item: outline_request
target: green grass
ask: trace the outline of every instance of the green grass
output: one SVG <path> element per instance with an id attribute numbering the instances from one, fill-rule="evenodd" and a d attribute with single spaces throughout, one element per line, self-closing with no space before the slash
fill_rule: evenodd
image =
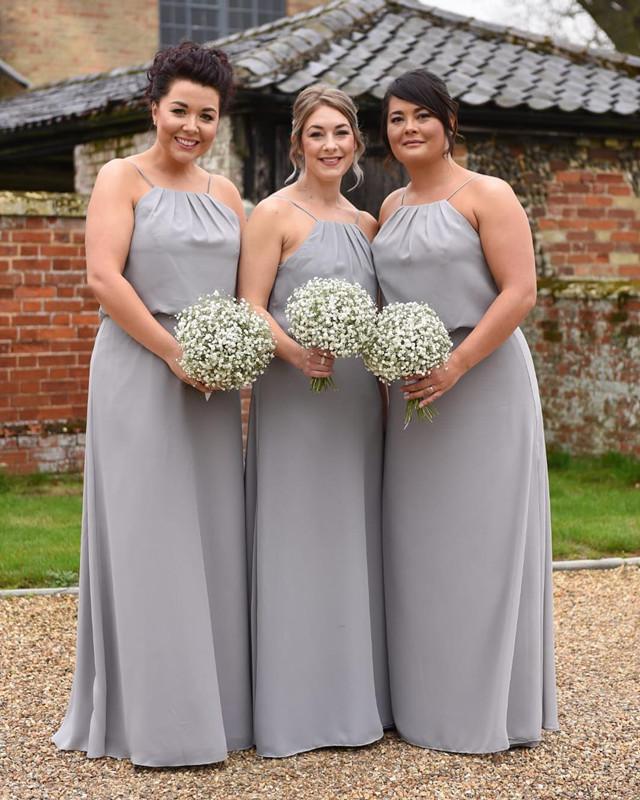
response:
<path id="1" fill-rule="evenodd" d="M 614 454 L 588 458 L 573 458 L 563 453 L 549 453 L 554 547 L 554 559 L 596 558 L 610 556 L 640 555 L 640 461 Z M 9 476 L 0 474 L 0 588 L 72 585 L 78 583 L 82 482 L 79 475 L 51 475 Z"/>
<path id="2" fill-rule="evenodd" d="M 9 588 L 43 586 L 61 586 L 77 584 L 78 576 L 82 495 L 82 478 L 77 475 L 54 475 L 36 474 L 25 476 L 9 476 L 0 474 L 0 588 Z"/>
<path id="3" fill-rule="evenodd" d="M 595 458 L 572 458 L 563 453 L 550 453 L 549 458 L 552 510 L 554 559 L 595 558 L 610 556 L 640 555 L 640 461 L 614 453 Z"/>

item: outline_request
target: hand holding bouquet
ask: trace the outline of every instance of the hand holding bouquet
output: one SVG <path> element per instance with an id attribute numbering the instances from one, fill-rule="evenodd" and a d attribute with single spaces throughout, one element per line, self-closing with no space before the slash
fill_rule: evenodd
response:
<path id="1" fill-rule="evenodd" d="M 431 370 L 444 364 L 452 348 L 452 342 L 442 320 L 426 303 L 411 302 L 389 304 L 378 315 L 374 332 L 364 353 L 365 366 L 386 384 L 415 375 L 425 375 Z M 415 414 L 432 422 L 436 410 L 427 406 L 419 407 L 420 399 L 407 400 L 405 415 L 405 428 Z"/>
<path id="2" fill-rule="evenodd" d="M 350 357 L 360 355 L 375 329 L 376 308 L 374 302 L 364 288 L 342 279 L 314 278 L 294 290 L 287 303 L 285 312 L 290 324 L 289 334 L 305 348 L 316 348 L 327 351 L 336 357 Z M 336 387 L 332 377 L 311 378 L 311 389 L 316 392 Z"/>
<path id="3" fill-rule="evenodd" d="M 178 314 L 175 336 L 182 349 L 181 367 L 190 378 L 212 388 L 223 390 L 236 390 L 253 383 L 265 370 L 272 358 L 275 350 L 275 342 L 268 322 L 262 317 L 245 301 L 221 295 L 217 291 L 212 294 L 199 298 L 197 302 Z"/>

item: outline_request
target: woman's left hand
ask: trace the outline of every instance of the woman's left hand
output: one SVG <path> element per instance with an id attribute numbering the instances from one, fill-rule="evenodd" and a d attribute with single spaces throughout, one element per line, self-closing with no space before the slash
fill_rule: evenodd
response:
<path id="1" fill-rule="evenodd" d="M 409 377 L 402 386 L 404 400 L 420 400 L 419 407 L 423 407 L 434 402 L 454 386 L 466 371 L 461 364 L 454 351 L 442 367 L 436 368 L 430 371 L 424 376 L 416 375 Z"/>

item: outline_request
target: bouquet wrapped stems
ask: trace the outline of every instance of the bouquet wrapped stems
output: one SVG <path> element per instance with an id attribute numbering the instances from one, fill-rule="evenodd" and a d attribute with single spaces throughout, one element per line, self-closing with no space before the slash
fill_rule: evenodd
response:
<path id="1" fill-rule="evenodd" d="M 444 324 L 433 309 L 424 302 L 390 303 L 378 314 L 374 332 L 364 352 L 365 366 L 382 381 L 387 384 L 411 375 L 425 375 L 431 370 L 444 364 L 452 350 L 452 343 Z M 414 417 L 432 422 L 438 412 L 433 406 L 420 406 L 421 399 L 409 399 L 406 403 L 404 419 L 406 428 Z"/>
<path id="2" fill-rule="evenodd" d="M 361 355 L 366 344 L 375 329 L 376 309 L 373 299 L 362 286 L 340 279 L 315 278 L 296 288 L 288 300 L 285 311 L 290 324 L 289 334 L 305 348 L 316 348 L 329 352 L 335 357 L 351 357 Z M 311 377 L 311 391 L 320 392 L 336 388 L 336 382 L 330 377 Z"/>

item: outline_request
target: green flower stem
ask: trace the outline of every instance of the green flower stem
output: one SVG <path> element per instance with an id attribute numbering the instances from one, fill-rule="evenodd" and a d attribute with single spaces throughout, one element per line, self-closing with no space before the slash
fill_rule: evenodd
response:
<path id="1" fill-rule="evenodd" d="M 406 428 L 415 416 L 419 419 L 427 420 L 431 423 L 438 413 L 436 407 L 428 405 L 420 407 L 420 399 L 411 399 L 406 402 L 404 421 L 404 428 Z"/>
<path id="2" fill-rule="evenodd" d="M 334 381 L 332 376 L 330 376 L 325 378 L 321 377 L 320 378 L 316 377 L 311 379 L 310 386 L 311 391 L 318 393 L 329 390 L 330 389 L 335 390 L 337 387 Z"/>

